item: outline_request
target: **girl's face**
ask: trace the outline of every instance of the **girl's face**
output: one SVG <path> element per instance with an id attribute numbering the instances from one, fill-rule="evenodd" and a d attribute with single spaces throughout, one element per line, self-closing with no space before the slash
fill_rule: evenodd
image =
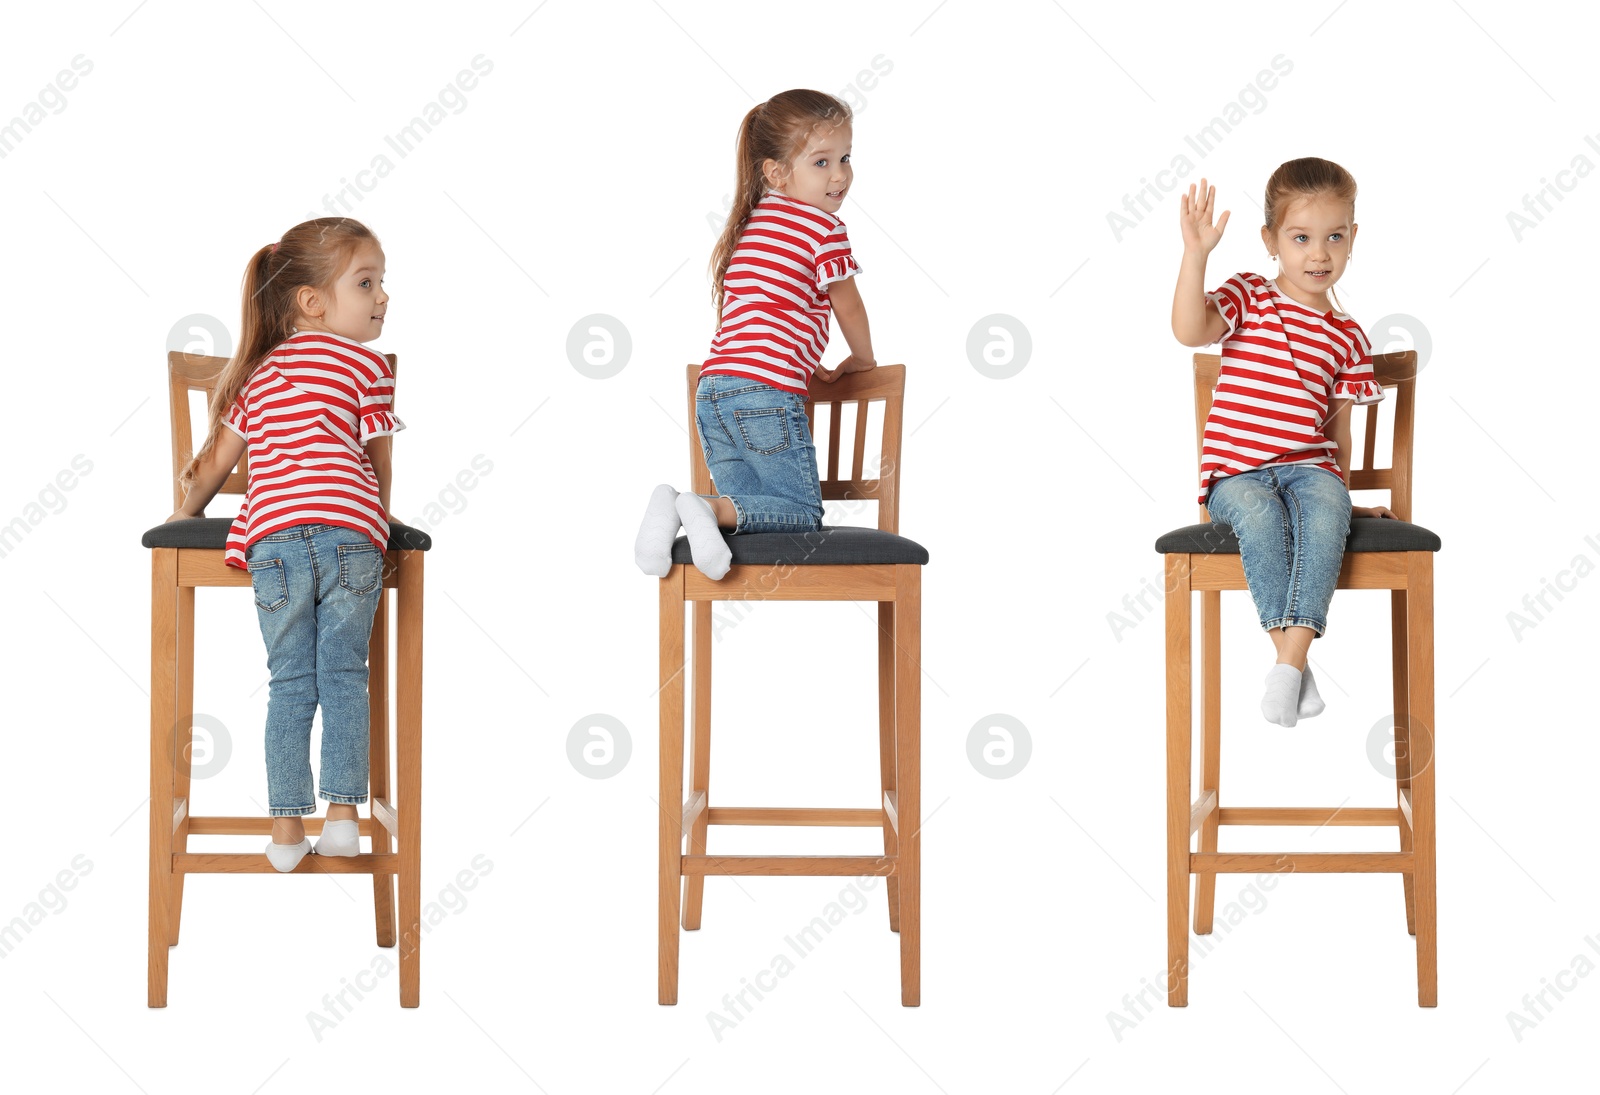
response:
<path id="1" fill-rule="evenodd" d="M 853 168 L 850 162 L 852 128 L 848 124 L 836 127 L 811 129 L 798 155 L 784 165 L 772 160 L 765 161 L 763 169 L 769 188 L 831 213 L 837 212 L 853 180 Z"/>
<path id="2" fill-rule="evenodd" d="M 386 267 L 382 249 L 369 240 L 358 245 L 328 294 L 322 294 L 309 287 L 302 287 L 297 295 L 303 317 L 299 329 L 326 330 L 363 344 L 381 335 L 389 299 L 381 284 Z"/>
<path id="3" fill-rule="evenodd" d="M 1326 291 L 1342 277 L 1348 263 L 1357 228 L 1353 220 L 1351 207 L 1330 195 L 1319 195 L 1291 200 L 1283 215 L 1281 225 L 1275 232 L 1263 227 L 1262 237 L 1270 252 L 1278 256 L 1281 266 L 1278 286 L 1287 296 L 1319 311 L 1327 311 Z"/>

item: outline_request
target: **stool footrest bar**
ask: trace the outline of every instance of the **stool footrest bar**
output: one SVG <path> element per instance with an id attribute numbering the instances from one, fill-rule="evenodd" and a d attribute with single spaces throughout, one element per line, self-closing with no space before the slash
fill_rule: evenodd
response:
<path id="1" fill-rule="evenodd" d="M 877 827 L 883 824 L 883 812 L 877 809 L 839 808 L 782 808 L 708 807 L 708 823 L 716 825 L 750 825 Z M 697 797 L 703 798 L 703 793 L 697 792 Z"/>
<path id="2" fill-rule="evenodd" d="M 263 853 L 175 853 L 172 857 L 173 874 L 206 873 L 238 874 L 245 873 L 279 874 Z M 361 874 L 392 875 L 397 873 L 400 856 L 396 854 L 362 854 L 354 856 L 319 856 L 307 854 L 291 873 L 300 874 Z"/>
<path id="3" fill-rule="evenodd" d="M 1412 873 L 1414 860 L 1411 852 L 1394 853 L 1190 853 L 1190 873 L 1216 872 L 1221 873 Z"/>
<path id="4" fill-rule="evenodd" d="M 686 876 L 725 875 L 758 875 L 849 876 L 868 875 L 887 876 L 896 874 L 896 861 L 893 857 L 871 856 L 731 856 L 687 855 L 681 857 L 681 873 Z"/>
<path id="5" fill-rule="evenodd" d="M 189 816 L 190 836 L 207 835 L 270 835 L 272 831 L 273 817 Z M 304 830 L 310 836 L 321 835 L 325 819 L 306 816 L 302 818 Z M 357 818 L 360 836 L 372 836 L 372 818 Z"/>
<path id="6" fill-rule="evenodd" d="M 1225 825 L 1288 826 L 1392 826 L 1401 823 L 1400 811 L 1392 807 L 1361 808 L 1343 807 L 1222 807 L 1219 812 L 1219 823 Z"/>

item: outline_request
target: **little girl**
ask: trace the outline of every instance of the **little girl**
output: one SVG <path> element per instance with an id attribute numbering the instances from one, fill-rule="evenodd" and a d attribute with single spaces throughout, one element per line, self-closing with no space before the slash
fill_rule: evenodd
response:
<path id="1" fill-rule="evenodd" d="M 1396 518 L 1386 506 L 1353 507 L 1346 483 L 1351 457 L 1349 405 L 1377 402 L 1384 397 L 1372 371 L 1369 340 L 1353 318 L 1329 307 L 1328 294 L 1348 265 L 1357 227 L 1354 219 L 1355 181 L 1342 167 L 1327 160 L 1306 157 L 1282 164 L 1267 181 L 1261 238 L 1279 268 L 1273 281 L 1252 273 L 1237 273 L 1213 292 L 1204 293 L 1206 257 L 1220 240 L 1230 212 L 1211 224 L 1215 189 L 1201 180 L 1198 202 L 1193 184 L 1182 198 L 1180 219 L 1185 247 L 1171 315 L 1174 334 L 1186 347 L 1222 343 L 1220 372 L 1203 436 L 1199 499 L 1215 521 L 1233 527 L 1249 590 L 1277 652 L 1260 708 L 1268 721 L 1288 727 L 1325 709 L 1306 661 L 1312 638 L 1323 635 L 1352 517 Z"/>
<path id="2" fill-rule="evenodd" d="M 709 578 L 719 581 L 729 570 L 732 552 L 720 532 L 807 532 L 819 529 L 823 514 L 816 457 L 804 406 L 812 373 L 828 384 L 844 373 L 875 368 L 866 313 L 853 275 L 859 272 L 843 222 L 836 215 L 851 184 L 852 115 L 847 105 L 828 93 L 790 89 L 751 109 L 742 121 L 737 148 L 736 199 L 710 262 L 720 320 L 696 389 L 696 425 L 704 456 L 718 494 L 704 497 L 661 484 L 651 496 L 636 542 L 636 562 L 645 573 L 664 577 L 671 568 L 671 548 L 681 525 L 687 534 L 694 564 Z M 832 370 L 820 365 L 829 337 L 830 307 L 852 352 Z"/>
<path id="3" fill-rule="evenodd" d="M 368 648 L 389 534 L 390 436 L 405 426 L 391 411 L 393 377 L 384 356 L 362 345 L 380 336 L 389 300 L 382 285 L 386 257 L 369 229 L 348 218 L 318 218 L 298 225 L 251 257 L 244 278 L 240 348 L 223 371 L 211 402 L 208 437 L 182 473 L 186 502 L 168 521 L 199 517 L 249 446 L 247 494 L 227 538 L 225 562 L 249 571 L 271 676 L 265 740 L 269 813 L 275 819 L 266 854 L 277 871 L 292 872 L 306 853 L 352 857 L 360 852 L 356 805 L 367 801 L 369 782 Z M 300 817 L 316 811 L 308 743 L 317 706 L 322 706 L 321 797 L 330 804 L 321 836 L 313 850 Z"/>

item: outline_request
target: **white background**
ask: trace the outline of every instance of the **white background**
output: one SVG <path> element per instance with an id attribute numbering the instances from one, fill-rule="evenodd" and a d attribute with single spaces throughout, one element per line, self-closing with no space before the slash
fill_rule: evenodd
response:
<path id="1" fill-rule="evenodd" d="M 8 823 L 0 922 L 52 906 L 0 960 L 7 1078 L 69 1091 L 285 1091 L 358 1085 L 503 1091 L 1066 1090 L 1492 1091 L 1594 1083 L 1580 1040 L 1600 1010 L 1600 977 L 1587 976 L 1518 1040 L 1507 1017 L 1600 942 L 1592 847 L 1594 620 L 1600 540 L 1592 476 L 1593 268 L 1600 180 L 1568 173 L 1561 202 L 1518 239 L 1506 216 L 1581 155 L 1600 164 L 1591 26 L 1524 5 L 1431 3 L 1202 11 L 1189 5 L 919 3 L 832 8 L 676 2 L 518 5 L 141 4 L 8 7 L 0 40 L 0 119 L 22 111 L 80 53 L 93 67 L 0 161 L 8 386 L 1 519 L 29 530 L 0 560 L 9 754 L 0 770 Z M 708 1020 L 851 880 L 712 879 L 701 932 L 683 937 L 680 1004 L 655 1004 L 656 586 L 632 566 L 632 537 L 651 486 L 687 479 L 683 365 L 703 356 L 714 322 L 705 273 L 739 119 L 754 102 L 794 85 L 853 91 L 856 185 L 845 206 L 880 361 L 908 364 L 902 529 L 932 552 L 924 577 L 924 1003 L 903 1010 L 881 888 L 720 1040 Z M 1185 151 L 1234 215 L 1206 278 L 1268 268 L 1257 230 L 1264 179 L 1283 159 L 1320 154 L 1359 179 L 1357 257 L 1338 296 L 1382 348 L 1430 347 L 1418 391 L 1416 519 L 1444 537 L 1437 568 L 1439 1007 L 1419 1010 L 1399 880 L 1390 875 L 1223 876 L 1215 953 L 1196 958 L 1187 1010 L 1157 1007 L 1119 1037 L 1109 1019 L 1165 965 L 1162 634 L 1155 599 L 1119 637 L 1107 617 L 1160 575 L 1155 536 L 1197 518 L 1189 358 L 1167 322 L 1180 249 L 1176 190 L 1118 240 L 1106 215 Z M 401 1011 L 393 972 L 319 1039 L 306 1017 L 379 958 L 365 878 L 193 877 L 165 1011 L 144 1007 L 149 559 L 138 536 L 171 512 L 164 354 L 170 346 L 225 352 L 184 316 L 237 336 L 239 280 L 249 254 L 312 214 L 383 152 L 393 168 L 349 205 L 386 247 L 391 322 L 376 348 L 401 358 L 394 510 L 435 530 L 427 570 L 424 895 L 449 902 L 423 941 L 422 1008 Z M 861 605 L 770 605 L 719 631 L 713 801 L 726 805 L 872 805 L 877 796 L 873 624 Z M 1225 802 L 1234 805 L 1392 805 L 1368 732 L 1390 712 L 1388 597 L 1341 591 L 1313 653 L 1328 712 L 1287 732 L 1262 722 L 1256 704 L 1272 652 L 1243 593 L 1225 597 Z M 264 813 L 265 654 L 246 593 L 201 592 L 197 709 L 223 722 L 229 760 L 193 792 L 199 814 Z M 873 852 L 873 830 L 719 830 L 712 850 Z M 568 330 L 595 312 L 625 324 L 633 352 L 613 379 L 583 377 L 566 357 Z M 1230 830 L 1223 850 L 1390 850 L 1392 830 Z M 633 750 L 620 774 L 597 781 L 568 761 L 568 731 L 597 712 L 622 720 Z M 974 323 L 999 312 L 1030 333 L 1033 355 L 1011 380 L 982 376 L 965 351 Z M 968 735 L 998 712 L 1026 725 L 1032 758 L 1009 780 L 986 777 L 968 758 Z M 385 144 L 480 55 L 494 67 L 407 156 Z M 1185 145 L 1280 55 L 1292 66 L 1207 156 Z M 1507 616 L 1559 578 L 1570 588 L 1519 635 Z M 80 455 L 93 467 L 59 495 L 43 490 Z M 451 484 L 480 454 L 493 468 L 465 492 Z M 209 838 L 191 847 L 253 852 L 258 839 Z"/>

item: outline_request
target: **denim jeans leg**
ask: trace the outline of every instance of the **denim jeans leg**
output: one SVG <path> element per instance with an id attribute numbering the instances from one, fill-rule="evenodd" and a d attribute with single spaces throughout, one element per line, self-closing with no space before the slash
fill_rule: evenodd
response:
<path id="1" fill-rule="evenodd" d="M 368 801 L 370 732 L 368 653 L 374 614 L 381 592 L 383 555 L 366 535 L 343 527 L 331 527 L 318 534 L 311 543 L 318 559 L 319 598 L 316 610 L 316 688 L 322 715 L 320 798 L 331 803 L 359 804 Z"/>
<path id="2" fill-rule="evenodd" d="M 1280 492 L 1288 510 L 1294 537 L 1294 551 L 1290 571 L 1288 592 L 1280 626 L 1310 626 L 1319 637 L 1326 632 L 1327 613 L 1336 588 L 1351 520 L 1351 499 L 1345 483 L 1334 473 L 1309 465 L 1286 466 L 1278 475 Z"/>
<path id="3" fill-rule="evenodd" d="M 317 705 L 315 580 L 309 540 L 288 531 L 253 543 L 246 555 L 263 639 L 267 650 L 270 681 L 265 736 L 265 756 L 270 816 L 300 816 L 315 812 L 315 800 L 309 758 L 309 739 Z"/>
<path id="4" fill-rule="evenodd" d="M 814 446 L 802 396 L 736 377 L 708 375 L 698 383 L 696 395 L 696 425 L 708 467 L 719 494 L 730 499 L 738 516 L 735 533 L 812 531 L 820 527 L 823 513 Z"/>
<path id="5" fill-rule="evenodd" d="M 1227 476 L 1212 484 L 1206 507 L 1214 521 L 1231 526 L 1238 541 L 1241 561 L 1262 628 L 1270 631 L 1274 621 L 1281 618 L 1288 596 L 1293 549 L 1288 513 L 1275 488 L 1269 469 L 1256 469 Z"/>

